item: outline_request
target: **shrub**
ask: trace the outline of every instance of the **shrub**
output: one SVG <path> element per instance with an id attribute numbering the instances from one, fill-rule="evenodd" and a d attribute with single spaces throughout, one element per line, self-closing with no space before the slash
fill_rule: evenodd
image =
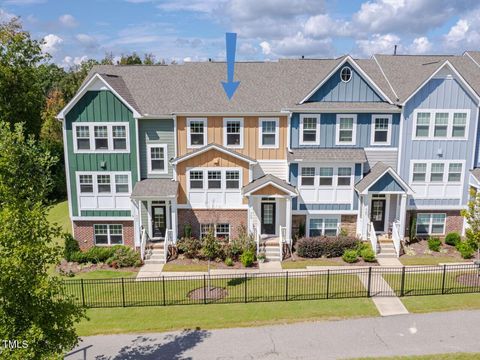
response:
<path id="1" fill-rule="evenodd" d="M 348 249 L 346 250 L 345 250 L 342 256 L 342 258 L 345 262 L 350 263 L 354 263 L 358 261 L 358 254 L 356 250 L 352 249 Z"/>
<path id="2" fill-rule="evenodd" d="M 228 243 L 224 243 L 223 246 L 222 250 L 225 257 L 226 258 L 230 258 L 233 260 L 238 260 L 239 256 L 241 255 L 243 250 L 240 243 L 236 240 L 232 240 L 232 241 Z"/>
<path id="3" fill-rule="evenodd" d="M 367 247 L 368 248 L 362 248 L 364 249 L 360 250 L 359 254 L 363 259 L 364 261 L 369 262 L 374 262 L 375 260 L 375 254 L 371 248 Z"/>
<path id="4" fill-rule="evenodd" d="M 345 250 L 350 249 L 356 249 L 359 243 L 359 239 L 352 237 L 313 237 L 311 238 L 303 238 L 298 240 L 296 249 L 298 256 L 308 258 L 316 258 L 324 256 L 327 257 L 335 257 L 342 256 Z"/>
<path id="5" fill-rule="evenodd" d="M 231 259 L 233 258 L 227 257 L 225 260 L 225 264 L 228 266 L 233 266 L 234 264 L 233 260 Z"/>
<path id="6" fill-rule="evenodd" d="M 67 233 L 63 234 L 64 240 L 64 257 L 68 262 L 73 261 L 72 257 L 76 252 L 80 252 L 80 248 L 78 242 L 71 234 Z"/>
<path id="7" fill-rule="evenodd" d="M 452 246 L 456 246 L 461 240 L 460 234 L 459 234 L 456 232 L 450 232 L 452 233 L 448 233 L 445 238 L 445 243 Z"/>
<path id="8" fill-rule="evenodd" d="M 348 233 L 347 229 L 343 228 L 341 228 L 339 234 L 340 237 L 347 237 L 348 235 Z"/>
<path id="9" fill-rule="evenodd" d="M 255 258 L 255 252 L 251 250 L 246 250 L 248 251 L 243 252 L 241 256 L 240 255 L 240 260 L 245 267 L 250 267 L 253 265 Z"/>
<path id="10" fill-rule="evenodd" d="M 430 237 L 428 240 L 428 246 L 429 250 L 437 252 L 440 251 L 441 244 L 442 244 L 440 239 L 436 237 Z"/>
<path id="11" fill-rule="evenodd" d="M 185 237 L 180 239 L 177 243 L 177 248 L 180 253 L 184 254 L 186 258 L 192 259 L 198 257 L 200 251 L 202 247 L 202 244 L 200 240 L 190 237 Z"/>
<path id="12" fill-rule="evenodd" d="M 234 242 L 238 243 L 235 245 L 241 248 L 242 253 L 248 250 L 252 251 L 254 254 L 256 250 L 256 244 L 253 235 L 249 234 L 246 227 L 244 225 L 240 225 L 237 230 L 238 234 L 238 238 L 233 241 Z"/>
<path id="13" fill-rule="evenodd" d="M 214 260 L 215 259 L 221 255 L 221 245 L 217 238 L 214 236 L 213 232 L 209 231 L 203 238 L 202 245 L 202 252 L 203 256 L 210 260 Z"/>
<path id="14" fill-rule="evenodd" d="M 191 238 L 192 236 L 192 228 L 190 224 L 185 224 L 184 227 L 184 237 L 187 238 Z"/>
<path id="15" fill-rule="evenodd" d="M 141 265 L 141 261 L 139 253 L 128 247 L 124 246 L 120 246 L 115 248 L 113 255 L 106 261 L 108 265 L 116 268 L 129 267 L 135 266 L 136 267 Z"/>
<path id="16" fill-rule="evenodd" d="M 473 255 L 475 250 L 466 242 L 459 242 L 456 247 L 456 248 L 460 253 L 463 259 L 468 259 L 472 258 Z"/>

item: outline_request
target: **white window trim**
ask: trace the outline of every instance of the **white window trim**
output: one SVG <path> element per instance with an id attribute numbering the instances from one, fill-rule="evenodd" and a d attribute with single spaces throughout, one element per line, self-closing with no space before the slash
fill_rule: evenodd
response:
<path id="1" fill-rule="evenodd" d="M 261 117 L 259 120 L 258 132 L 259 134 L 259 148 L 265 149 L 269 149 L 278 148 L 279 146 L 279 118 L 274 118 Z M 262 140 L 262 134 L 263 136 L 262 127 L 262 122 L 264 121 L 274 121 L 276 125 L 275 138 L 275 144 L 273 145 L 263 145 Z"/>
<path id="2" fill-rule="evenodd" d="M 346 83 L 350 82 L 353 76 L 353 71 L 351 67 L 349 66 L 343 66 L 340 71 L 339 76 L 340 76 L 340 80 L 344 83 Z M 349 69 L 350 71 L 350 77 L 347 81 L 343 80 L 342 75 L 342 73 L 344 69 Z"/>
<path id="3" fill-rule="evenodd" d="M 243 184 L 243 168 L 221 167 L 204 167 L 198 168 L 187 168 L 187 192 L 210 192 L 214 191 L 223 192 L 238 192 L 242 190 Z M 239 171 L 239 189 L 226 189 L 226 171 Z M 199 171 L 203 172 L 203 189 L 190 189 L 190 171 Z M 208 189 L 208 171 L 221 171 L 221 188 L 215 189 Z"/>
<path id="4" fill-rule="evenodd" d="M 202 232 L 202 225 L 213 225 L 213 233 L 214 237 L 216 237 L 218 236 L 217 229 L 217 225 L 223 224 L 227 224 L 229 225 L 229 229 L 227 237 L 227 239 L 230 239 L 231 233 L 231 224 L 228 222 L 217 222 L 219 223 L 211 222 L 205 222 L 199 224 L 199 234 L 200 238 L 204 235 Z"/>
<path id="5" fill-rule="evenodd" d="M 458 141 L 467 141 L 469 136 L 469 132 L 470 116 L 471 114 L 470 109 L 415 109 L 413 114 L 413 118 L 412 140 L 437 141 L 449 140 Z M 466 113 L 467 115 L 465 129 L 465 137 L 452 137 L 453 123 L 453 117 L 454 113 Z M 445 137 L 434 137 L 435 115 L 437 113 L 448 113 L 447 136 Z M 428 137 L 416 137 L 417 119 L 418 113 L 430 113 L 429 132 Z"/>
<path id="6" fill-rule="evenodd" d="M 318 145 L 320 141 L 320 115 L 318 114 L 300 114 L 300 123 L 299 130 L 300 128 L 299 137 L 299 144 L 302 145 Z M 304 118 L 316 118 L 316 133 L 315 140 L 313 141 L 304 141 L 303 138 L 304 122 Z"/>
<path id="7" fill-rule="evenodd" d="M 168 145 L 166 144 L 147 144 L 147 160 L 148 174 L 167 174 L 168 172 Z M 164 152 L 164 169 L 163 171 L 157 170 L 152 170 L 151 157 L 151 149 L 154 148 L 163 148 Z"/>
<path id="8" fill-rule="evenodd" d="M 296 185 L 300 188 L 308 189 L 312 189 L 318 187 L 319 177 L 318 170 L 318 166 L 313 165 L 309 166 L 305 165 L 299 167 L 298 181 L 298 185 Z M 314 168 L 314 177 L 313 175 L 314 180 L 314 184 L 312 185 L 302 185 L 302 177 L 303 179 L 302 173 L 302 169 L 304 168 Z"/>
<path id="9" fill-rule="evenodd" d="M 353 188 L 354 183 L 355 169 L 355 165 L 346 165 L 326 164 L 322 164 L 318 165 L 318 164 L 303 164 L 299 166 L 299 171 L 298 176 L 297 187 L 300 189 L 321 189 L 321 190 L 338 188 L 343 189 Z M 302 185 L 302 168 L 311 168 L 312 166 L 315 170 L 314 181 L 314 185 Z M 332 185 L 320 185 L 320 168 L 333 168 Z M 338 185 L 338 168 L 351 168 L 350 185 Z"/>
<path id="10" fill-rule="evenodd" d="M 94 234 L 93 233 L 93 238 L 95 246 L 107 246 L 124 245 L 125 242 L 124 237 L 124 233 L 123 224 L 114 224 L 96 223 L 98 224 L 93 224 Z M 97 244 L 96 242 L 95 229 L 95 225 L 106 225 L 107 227 L 107 244 Z M 120 244 L 112 244 L 111 242 L 110 225 L 120 225 L 122 230 L 122 235 L 121 233 L 122 239 L 122 243 Z"/>
<path id="11" fill-rule="evenodd" d="M 384 114 L 386 115 L 378 114 L 374 114 L 373 116 L 372 114 L 371 127 L 371 139 L 370 144 L 373 146 L 383 146 L 381 145 L 387 146 L 391 145 L 392 125 L 392 115 Z M 375 142 L 375 120 L 378 118 L 387 118 L 388 120 L 387 137 L 387 141 L 385 142 Z"/>
<path id="12" fill-rule="evenodd" d="M 130 206 L 127 208 L 118 208 L 114 206 L 113 208 L 97 208 L 99 207 L 84 208 L 80 206 L 80 196 L 89 197 L 94 197 L 97 204 L 98 204 L 98 197 L 113 197 L 114 199 L 113 203 L 116 204 L 115 198 L 119 198 L 130 197 L 132 189 L 131 173 L 123 171 L 119 172 L 88 172 L 83 171 L 75 173 L 76 179 L 77 201 L 78 211 L 91 210 L 131 210 Z M 93 187 L 93 193 L 80 193 L 80 175 L 92 175 Z M 111 191 L 108 193 L 98 193 L 98 183 L 97 176 L 99 175 L 110 175 L 110 187 Z M 128 175 L 128 192 L 124 193 L 117 193 L 116 190 L 115 175 Z"/>
<path id="13" fill-rule="evenodd" d="M 336 137 L 335 139 L 336 145 L 356 145 L 356 141 L 357 119 L 357 115 L 355 114 L 337 114 L 336 117 Z M 340 142 L 340 119 L 342 118 L 353 118 L 352 140 L 351 142 Z"/>
<path id="14" fill-rule="evenodd" d="M 240 149 L 244 147 L 244 119 L 242 118 L 223 118 L 223 143 L 226 148 Z M 229 121 L 236 121 L 240 122 L 240 144 L 238 145 L 228 145 L 227 142 L 227 122 Z"/>
<path id="15" fill-rule="evenodd" d="M 422 212 L 418 212 L 416 215 L 416 220 L 418 220 L 418 215 L 429 215 L 430 219 L 429 218 L 428 232 L 426 233 L 419 233 L 417 232 L 418 226 L 418 221 L 416 221 L 416 224 L 415 233 L 419 235 L 440 236 L 445 235 L 446 230 L 446 226 L 447 214 L 445 213 L 434 213 Z M 443 229 L 443 233 L 432 233 L 433 219 L 433 215 L 444 215 Z"/>
<path id="16" fill-rule="evenodd" d="M 437 185 L 463 185 L 464 181 L 465 169 L 465 160 L 426 160 L 416 159 L 410 161 L 410 168 L 409 185 L 428 185 L 432 184 Z M 443 177 L 443 182 L 430 182 L 432 163 L 440 163 L 444 164 Z M 462 163 L 462 168 L 461 177 L 460 181 L 448 182 L 449 167 L 451 163 Z M 415 164 L 426 164 L 427 166 L 425 174 L 426 174 L 424 182 L 413 182 L 413 170 Z"/>
<path id="17" fill-rule="evenodd" d="M 322 235 L 320 236 L 324 236 L 325 230 L 325 219 L 336 219 L 337 221 L 337 232 L 336 236 L 338 236 L 341 228 L 341 215 L 329 214 L 317 214 L 313 215 L 307 215 L 306 224 L 306 236 L 310 238 L 310 221 L 313 219 L 323 219 L 322 224 Z"/>
<path id="18" fill-rule="evenodd" d="M 74 153 L 130 153 L 130 145 L 129 122 L 76 122 L 72 124 L 72 129 L 73 147 Z M 94 127 L 97 126 L 107 126 L 108 138 L 108 150 L 95 150 L 95 144 Z M 113 126 L 125 126 L 126 132 L 126 149 L 116 150 L 113 149 Z M 86 150 L 78 149 L 77 144 L 77 133 L 76 129 L 80 126 L 89 126 L 89 133 L 90 149 Z"/>
<path id="19" fill-rule="evenodd" d="M 208 139 L 207 135 L 208 131 L 208 119 L 206 118 L 187 118 L 187 148 L 200 148 L 207 145 L 207 139 Z M 192 121 L 199 122 L 203 122 L 204 124 L 203 145 L 192 145 L 191 142 L 191 130 L 190 125 Z"/>

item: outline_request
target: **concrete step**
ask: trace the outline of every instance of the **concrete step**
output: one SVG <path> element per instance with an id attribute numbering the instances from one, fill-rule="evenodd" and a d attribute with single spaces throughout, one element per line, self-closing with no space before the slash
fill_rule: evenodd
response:
<path id="1" fill-rule="evenodd" d="M 164 254 L 155 254 L 153 255 L 152 255 L 147 259 L 152 260 L 164 260 Z"/>
<path id="2" fill-rule="evenodd" d="M 149 248 L 156 249 L 163 249 L 164 247 L 164 242 L 157 242 L 153 243 L 151 242 L 147 244 L 148 249 Z"/>
<path id="3" fill-rule="evenodd" d="M 153 249 L 152 251 L 151 249 L 151 254 L 164 254 L 164 249 Z"/>
<path id="4" fill-rule="evenodd" d="M 163 264 L 165 263 L 164 259 L 160 260 L 161 259 L 148 259 L 143 262 L 146 264 Z"/>
<path id="5" fill-rule="evenodd" d="M 395 253 L 393 254 L 388 254 L 380 253 L 375 257 L 380 258 L 397 258 L 396 254 Z"/>

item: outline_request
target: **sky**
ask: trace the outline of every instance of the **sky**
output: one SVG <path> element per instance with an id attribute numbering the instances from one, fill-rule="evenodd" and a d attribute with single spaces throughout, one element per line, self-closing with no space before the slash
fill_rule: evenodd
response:
<path id="1" fill-rule="evenodd" d="M 182 62 L 190 61 L 225 60 L 225 32 L 237 32 L 237 60 L 275 60 L 279 58 L 306 57 L 314 58 L 334 57 L 349 54 L 355 57 L 367 58 L 376 53 L 392 54 L 395 44 L 400 54 L 449 53 L 460 54 L 467 50 L 480 49 L 480 0 L 354 0 L 350 1 L 342 0 L 151 0 L 0 0 L 0 22 L 19 15 L 25 29 L 30 32 L 35 39 L 44 39 L 43 50 L 50 53 L 54 62 L 67 68 L 89 58 L 101 59 L 109 52 L 116 58 L 134 51 L 141 55 L 151 53 L 159 60 Z"/>

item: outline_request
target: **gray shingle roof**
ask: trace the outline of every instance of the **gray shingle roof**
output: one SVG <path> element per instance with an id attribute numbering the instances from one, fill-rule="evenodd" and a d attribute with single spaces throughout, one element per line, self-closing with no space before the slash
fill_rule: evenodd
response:
<path id="1" fill-rule="evenodd" d="M 358 163 L 363 163 L 367 161 L 365 152 L 363 148 L 320 148 L 314 147 L 310 148 L 293 149 L 287 153 L 288 162 L 305 161 L 346 161 Z"/>
<path id="2" fill-rule="evenodd" d="M 125 82 L 122 77 L 115 75 L 107 74 L 99 74 L 120 96 L 138 112 L 141 112 L 134 98 L 131 94 Z"/>
<path id="3" fill-rule="evenodd" d="M 390 166 L 382 162 L 378 162 L 371 168 L 370 172 L 355 185 L 355 189 L 359 192 L 361 193 L 362 192 L 368 188 L 379 179 L 379 178 L 387 169 L 391 168 Z"/>
<path id="4" fill-rule="evenodd" d="M 170 197 L 176 197 L 179 182 L 168 179 L 156 179 L 150 178 L 139 181 L 135 185 L 131 197 L 133 198 Z"/>
<path id="5" fill-rule="evenodd" d="M 302 111 L 311 110 L 336 111 L 400 111 L 400 108 L 398 106 L 384 102 L 308 102 L 296 105 L 292 107 L 292 110 L 304 110 Z"/>
<path id="6" fill-rule="evenodd" d="M 258 188 L 260 188 L 264 185 L 270 182 L 274 184 L 288 192 L 297 194 L 295 187 L 289 184 L 285 181 L 271 174 L 268 174 L 256 179 L 248 184 L 242 188 L 242 195 L 249 192 L 253 191 Z"/>
<path id="7" fill-rule="evenodd" d="M 212 143 L 194 150 L 172 160 L 172 163 L 177 163 L 196 155 L 208 151 L 212 149 L 216 149 L 230 154 L 234 156 L 242 159 L 247 162 L 254 163 L 258 162 L 252 158 L 237 152 L 231 149 L 229 149 L 221 145 L 214 143 Z"/>
<path id="8" fill-rule="evenodd" d="M 471 173 L 478 182 L 480 182 L 480 168 L 476 168 L 472 170 L 470 170 Z"/>

